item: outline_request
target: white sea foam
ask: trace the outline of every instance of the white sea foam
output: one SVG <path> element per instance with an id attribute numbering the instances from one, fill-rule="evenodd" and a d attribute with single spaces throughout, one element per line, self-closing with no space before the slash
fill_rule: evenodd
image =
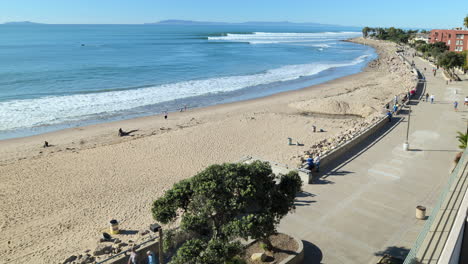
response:
<path id="1" fill-rule="evenodd" d="M 251 75 L 222 77 L 203 80 L 188 81 L 130 90 L 62 96 L 46 97 L 35 99 L 16 100 L 0 102 L 0 130 L 9 130 L 46 125 L 59 124 L 65 122 L 83 120 L 92 116 L 113 113 L 134 108 L 182 98 L 213 93 L 227 92 L 253 86 L 297 79 L 304 76 L 310 76 L 331 68 L 355 65 L 364 61 L 368 55 L 363 55 L 347 63 L 335 64 L 310 64 L 290 65 Z"/>
<path id="2" fill-rule="evenodd" d="M 363 34 L 359 32 L 333 32 L 311 33 L 277 33 L 259 32 L 255 32 L 252 34 L 237 34 L 229 33 L 225 36 L 213 37 L 208 37 L 208 40 L 213 41 L 222 41 L 243 42 L 247 42 L 251 44 L 272 44 L 283 43 L 306 42 L 320 42 L 338 40 L 351 38 L 360 36 Z"/>

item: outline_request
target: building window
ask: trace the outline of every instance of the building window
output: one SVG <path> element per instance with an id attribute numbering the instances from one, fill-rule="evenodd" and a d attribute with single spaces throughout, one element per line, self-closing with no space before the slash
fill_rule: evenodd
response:
<path id="1" fill-rule="evenodd" d="M 451 34 L 449 34 L 448 37 L 451 38 Z"/>
<path id="2" fill-rule="evenodd" d="M 456 48 L 455 46 L 455 51 L 459 51 L 459 52 L 463 51 L 463 47 L 459 46 L 457 46 Z"/>
<path id="3" fill-rule="evenodd" d="M 464 39 L 464 34 L 457 34 L 456 37 L 458 39 Z"/>
<path id="4" fill-rule="evenodd" d="M 456 45 L 463 45 L 463 40 L 457 40 L 456 43 Z"/>
<path id="5" fill-rule="evenodd" d="M 451 45 L 451 40 L 448 40 L 447 45 Z"/>

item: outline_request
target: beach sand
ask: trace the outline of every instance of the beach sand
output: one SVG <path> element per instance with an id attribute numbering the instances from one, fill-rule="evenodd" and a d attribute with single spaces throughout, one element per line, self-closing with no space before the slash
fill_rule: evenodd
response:
<path id="1" fill-rule="evenodd" d="M 94 250 L 101 233 L 108 225 L 109 220 L 116 219 L 121 222 L 120 228 L 127 230 L 127 234 L 118 236 L 124 241 L 145 239 L 132 231 L 148 229 L 149 224 L 154 223 L 150 210 L 152 201 L 160 196 L 176 182 L 194 175 L 209 165 L 216 163 L 235 162 L 245 156 L 250 155 L 294 166 L 298 165 L 301 156 L 320 140 L 331 138 L 345 131 L 361 125 L 366 120 L 381 115 L 383 106 L 396 95 L 414 87 L 415 77 L 395 54 L 396 44 L 370 40 L 357 39 L 353 41 L 375 46 L 380 58 L 372 62 L 363 72 L 311 87 L 258 99 L 208 107 L 170 114 L 167 121 L 160 115 L 70 129 L 30 137 L 0 141 L 0 260 L 10 263 L 61 263 L 71 255 L 81 254 L 86 250 Z M 117 137 L 119 127 L 126 131 L 138 129 L 132 136 Z M 287 137 L 304 144 L 303 146 L 288 146 Z M 312 133 L 312 125 L 325 129 L 324 133 Z M 47 148 L 41 147 L 45 139 L 54 146 Z"/>

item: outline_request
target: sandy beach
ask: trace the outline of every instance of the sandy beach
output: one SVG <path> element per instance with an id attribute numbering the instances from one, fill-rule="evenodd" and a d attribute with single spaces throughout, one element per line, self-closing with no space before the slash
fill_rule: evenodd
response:
<path id="1" fill-rule="evenodd" d="M 161 195 L 176 182 L 189 177 L 211 164 L 236 161 L 248 155 L 296 166 L 306 151 L 310 151 L 311 146 L 324 139 L 329 139 L 360 126 L 381 115 L 384 105 L 396 95 L 413 88 L 416 80 L 408 67 L 395 54 L 396 44 L 359 38 L 352 41 L 375 47 L 379 55 L 363 72 L 300 90 L 282 93 L 263 98 L 191 110 L 185 112 L 169 113 L 167 121 L 160 115 L 70 129 L 30 137 L 0 141 L 0 233 L 0 262 L 17 263 L 61 263 L 71 255 L 81 254 L 87 250 L 93 251 L 103 229 L 107 228 L 110 219 L 119 219 L 121 228 L 130 231 L 145 230 L 153 221 L 150 211 L 152 201 Z M 119 236 L 123 241 L 145 239 L 137 233 L 130 232 Z M 130 136 L 118 137 L 117 132 L 120 127 L 125 131 L 136 130 Z M 288 146 L 287 137 L 303 144 L 303 146 Z M 311 131 L 313 125 L 326 131 L 318 134 Z M 52 146 L 48 148 L 41 147 L 46 139 Z"/>

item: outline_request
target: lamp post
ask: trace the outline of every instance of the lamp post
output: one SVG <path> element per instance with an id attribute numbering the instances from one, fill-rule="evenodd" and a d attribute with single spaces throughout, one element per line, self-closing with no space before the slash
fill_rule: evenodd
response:
<path id="1" fill-rule="evenodd" d="M 403 145 L 403 149 L 406 151 L 410 150 L 409 149 L 409 131 L 410 125 L 411 109 L 411 105 L 409 105 L 408 120 L 407 124 L 406 139 Z"/>
<path id="2" fill-rule="evenodd" d="M 163 234 L 162 227 L 158 224 L 151 224 L 150 226 L 150 230 L 155 233 L 155 232 L 159 232 L 159 264 L 164 264 L 164 260 L 163 255 L 164 255 L 163 248 Z"/>

